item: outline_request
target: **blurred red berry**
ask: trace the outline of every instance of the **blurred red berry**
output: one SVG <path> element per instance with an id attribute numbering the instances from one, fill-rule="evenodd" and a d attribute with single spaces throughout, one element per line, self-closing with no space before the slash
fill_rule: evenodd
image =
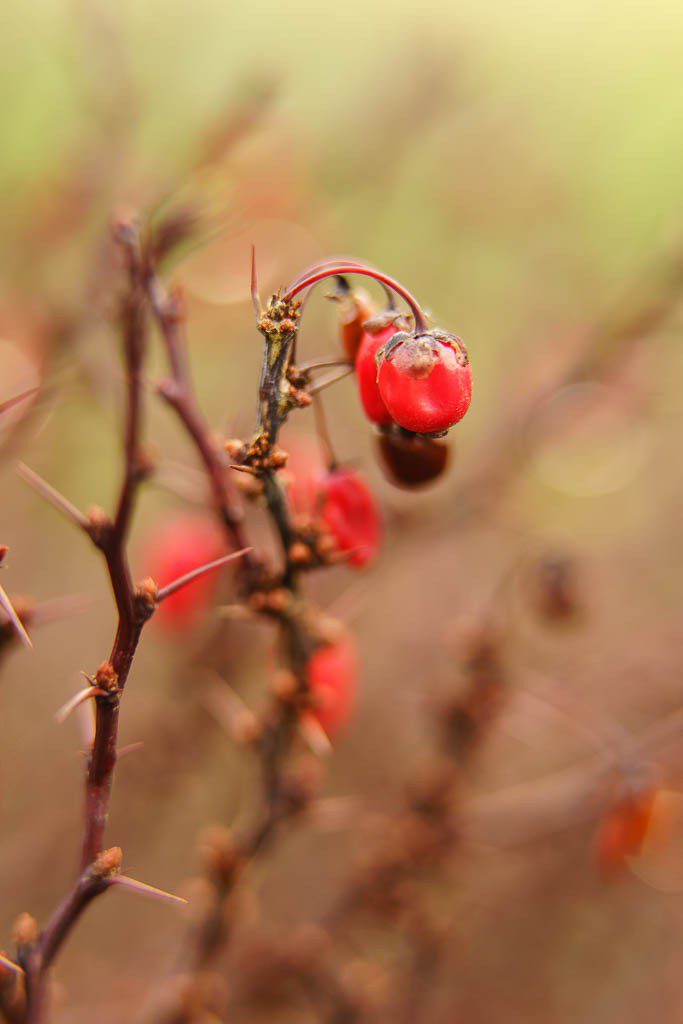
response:
<path id="1" fill-rule="evenodd" d="M 378 356 L 379 363 L 378 382 L 380 395 L 389 413 L 395 422 L 406 429 L 421 434 L 438 433 L 446 430 L 462 419 L 470 405 L 472 389 L 471 371 L 466 350 L 459 338 L 440 331 L 434 330 L 418 335 L 402 332 L 394 336 Z"/>
<path id="2" fill-rule="evenodd" d="M 364 332 L 356 358 L 355 366 L 360 397 L 363 408 L 367 417 L 373 422 L 379 425 L 386 425 L 392 423 L 392 416 L 388 411 L 380 392 L 377 381 L 378 371 L 376 359 L 378 351 L 397 333 L 397 328 L 394 324 L 390 324 L 375 334 L 368 331 Z"/>
<path id="3" fill-rule="evenodd" d="M 311 517 L 316 514 L 320 489 L 320 480 L 324 473 L 324 465 L 319 446 L 304 435 L 296 434 L 282 443 L 288 455 L 286 466 L 283 472 L 286 482 L 288 499 L 295 514 Z"/>
<path id="4" fill-rule="evenodd" d="M 217 525 L 207 517 L 183 515 L 163 524 L 149 540 L 146 555 L 146 561 L 149 573 L 160 588 L 193 570 L 226 554 L 226 543 Z M 193 627 L 210 604 L 218 584 L 219 573 L 210 573 L 182 588 L 159 605 L 155 618 L 168 629 L 184 630 Z"/>
<path id="5" fill-rule="evenodd" d="M 351 635 L 347 634 L 341 640 L 317 648 L 309 660 L 307 667 L 307 675 L 311 699 L 311 712 L 326 734 L 331 737 L 335 736 L 348 724 L 356 707 L 359 672 L 359 660 L 355 641 Z"/>
<path id="6" fill-rule="evenodd" d="M 373 494 L 366 482 L 355 470 L 343 466 L 329 471 L 320 478 L 320 515 L 335 539 L 340 552 L 348 553 L 348 563 L 360 569 L 376 559 L 381 545 L 382 533 L 381 516 Z"/>
<path id="7" fill-rule="evenodd" d="M 609 810 L 599 825 L 596 837 L 596 856 L 599 868 L 606 873 L 612 873 L 625 866 L 627 858 L 639 856 L 650 826 L 657 790 L 647 787 L 634 792 L 629 792 L 620 798 Z"/>

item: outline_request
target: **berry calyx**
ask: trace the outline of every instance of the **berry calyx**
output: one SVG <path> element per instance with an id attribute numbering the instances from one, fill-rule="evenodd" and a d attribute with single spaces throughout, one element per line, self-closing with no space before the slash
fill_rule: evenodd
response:
<path id="1" fill-rule="evenodd" d="M 149 542 L 146 554 L 146 562 L 150 575 L 160 589 L 196 568 L 215 560 L 226 553 L 226 544 L 220 531 L 214 521 L 206 517 L 182 515 L 164 524 Z M 212 601 L 218 582 L 218 573 L 210 573 L 188 584 L 170 596 L 158 606 L 155 619 L 168 630 L 186 630 L 195 626 Z"/>
<path id="2" fill-rule="evenodd" d="M 449 445 L 443 441 L 404 431 L 402 428 L 394 427 L 380 432 L 376 442 L 380 465 L 385 475 L 394 485 L 408 489 L 414 489 L 427 485 L 439 477 L 444 471 L 448 463 L 450 452 Z"/>
<path id="3" fill-rule="evenodd" d="M 350 721 L 356 706 L 359 674 L 359 662 L 357 648 L 351 635 L 347 634 L 337 641 L 317 648 L 307 662 L 307 675 L 311 705 L 310 712 L 324 731 L 330 737 L 337 735 Z"/>
<path id="4" fill-rule="evenodd" d="M 348 555 L 347 562 L 357 568 L 363 568 L 376 559 L 380 549 L 382 537 L 382 525 L 379 510 L 371 490 L 361 475 L 354 470 L 346 467 L 338 467 L 330 470 L 320 478 L 320 516 L 334 538 L 339 551 Z"/>
<path id="5" fill-rule="evenodd" d="M 366 416 L 374 423 L 380 425 L 388 425 L 393 421 L 381 395 L 377 381 L 378 372 L 377 363 L 377 355 L 398 331 L 393 319 L 384 325 L 378 317 L 365 327 L 356 358 L 355 366 L 360 398 Z"/>
<path id="6" fill-rule="evenodd" d="M 453 335 L 436 329 L 415 334 L 400 331 L 379 351 L 377 380 L 380 394 L 388 412 L 396 423 L 407 430 L 421 434 L 432 434 L 444 432 L 461 420 L 469 408 L 472 390 L 471 370 L 466 348 L 460 339 Z"/>

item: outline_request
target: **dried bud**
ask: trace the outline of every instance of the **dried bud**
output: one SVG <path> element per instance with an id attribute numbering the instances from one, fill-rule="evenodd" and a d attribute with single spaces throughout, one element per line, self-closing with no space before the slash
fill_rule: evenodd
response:
<path id="1" fill-rule="evenodd" d="M 244 459 L 247 452 L 247 446 L 243 440 L 237 438 L 235 439 L 229 439 L 225 441 L 225 449 L 227 453 L 234 462 L 241 463 Z"/>
<path id="2" fill-rule="evenodd" d="M 104 879 L 115 875 L 120 871 L 122 860 L 122 851 L 120 847 L 112 847 L 98 854 L 91 866 L 91 872 L 93 876 Z"/>
<path id="3" fill-rule="evenodd" d="M 8 552 L 8 547 L 4 545 L 0 545 L 0 565 L 2 565 L 5 559 Z"/>
<path id="4" fill-rule="evenodd" d="M 18 947 L 22 947 L 32 945 L 38 941 L 40 934 L 40 930 L 37 921 L 29 913 L 23 912 L 15 921 L 13 927 L 13 937 Z"/>
<path id="5" fill-rule="evenodd" d="M 103 662 L 98 668 L 94 678 L 96 686 L 108 692 L 112 693 L 118 691 L 118 676 L 114 669 L 112 664 L 108 662 Z"/>
<path id="6" fill-rule="evenodd" d="M 286 465 L 288 458 L 288 453 L 280 449 L 276 449 L 271 452 L 270 460 L 273 468 L 281 468 Z"/>
<path id="7" fill-rule="evenodd" d="M 135 599 L 138 610 L 145 619 L 150 617 L 153 613 L 157 604 L 158 594 L 158 588 L 154 580 L 150 577 L 146 577 L 137 584 L 135 588 Z"/>
<path id="8" fill-rule="evenodd" d="M 90 507 L 87 513 L 87 530 L 94 543 L 99 546 L 103 544 L 113 527 L 112 521 L 106 511 L 98 506 L 95 505 Z"/>
<path id="9" fill-rule="evenodd" d="M 312 553 L 310 548 L 303 541 L 295 541 L 290 547 L 288 551 L 288 557 L 291 564 L 297 566 L 302 566 L 309 565 L 312 560 Z"/>

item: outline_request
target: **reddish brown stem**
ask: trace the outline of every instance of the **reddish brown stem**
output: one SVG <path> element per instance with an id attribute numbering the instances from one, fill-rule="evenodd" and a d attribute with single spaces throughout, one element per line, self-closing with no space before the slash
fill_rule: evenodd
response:
<path id="1" fill-rule="evenodd" d="M 355 274 L 371 277 L 379 283 L 393 290 L 398 296 L 404 300 L 410 309 L 414 319 L 415 329 L 419 332 L 426 331 L 428 327 L 425 315 L 415 297 L 402 285 L 389 276 L 371 267 L 351 261 L 342 261 L 322 264 L 317 268 L 312 268 L 309 274 L 295 282 L 284 292 L 283 299 L 292 300 L 299 292 L 314 285 L 325 278 L 342 274 Z"/>

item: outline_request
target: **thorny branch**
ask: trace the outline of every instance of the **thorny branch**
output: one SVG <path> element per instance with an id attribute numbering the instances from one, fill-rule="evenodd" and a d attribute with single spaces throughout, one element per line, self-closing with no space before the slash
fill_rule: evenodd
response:
<path id="1" fill-rule="evenodd" d="M 147 311 L 138 234 L 133 224 L 121 223 L 116 226 L 116 239 L 124 255 L 128 279 L 121 305 L 121 318 L 126 388 L 126 405 L 124 435 L 124 470 L 114 520 L 97 507 L 86 516 L 25 466 L 19 470 L 27 482 L 85 531 L 104 557 L 117 611 L 115 639 L 109 657 L 89 681 L 95 708 L 95 730 L 86 768 L 84 820 L 80 874 L 70 892 L 58 906 L 42 932 L 27 914 L 18 944 L 18 961 L 25 975 L 25 1024 L 39 1024 L 48 1019 L 47 972 L 66 938 L 89 903 L 114 883 L 159 895 L 165 894 L 119 875 L 121 852 L 116 848 L 102 852 L 117 753 L 117 741 L 120 702 L 143 627 L 153 613 L 157 604 L 199 575 L 223 565 L 225 557 L 190 573 L 159 591 L 151 579 L 134 585 L 128 558 L 127 547 L 137 491 L 149 470 L 141 445 L 143 388 L 142 371 L 146 351 Z M 244 554 L 241 550 L 228 558 Z"/>
<path id="2" fill-rule="evenodd" d="M 288 764 L 307 697 L 306 667 L 311 653 L 321 641 L 319 614 L 300 595 L 301 564 L 292 555 L 298 537 L 278 475 L 287 458 L 276 448 L 280 429 L 291 411 L 309 405 L 315 390 L 307 374 L 325 361 L 297 371 L 294 364 L 300 305 L 295 296 L 333 273 L 366 273 L 396 290 L 412 310 L 416 329 L 425 325 L 424 315 L 410 293 L 385 276 L 350 261 L 332 261 L 300 276 L 283 294 L 276 294 L 258 320 L 266 343 L 259 390 L 259 416 L 255 435 L 249 443 L 233 442 L 228 449 L 236 465 L 256 477 L 283 549 L 283 569 L 274 572 L 248 547 L 245 527 L 229 479 L 229 467 L 200 410 L 193 388 L 184 333 L 184 311 L 179 294 L 166 292 L 157 275 L 154 248 L 129 224 L 120 224 L 116 235 L 125 259 L 129 282 L 122 305 L 123 347 L 126 374 L 125 463 L 114 520 L 97 508 L 86 516 L 26 468 L 23 477 L 86 532 L 105 559 L 118 614 L 116 633 L 110 655 L 90 682 L 95 706 L 95 735 L 87 766 L 83 846 L 80 876 L 41 932 L 31 918 L 20 919 L 17 928 L 18 962 L 25 975 L 25 1014 L 2 975 L 0 1003 L 7 1020 L 37 1024 L 47 1019 L 46 973 L 82 913 L 92 900 L 116 883 L 146 888 L 120 876 L 120 849 L 102 850 L 116 759 L 119 704 L 142 630 L 158 602 L 187 581 L 183 579 L 159 592 L 151 580 L 134 585 L 126 551 L 138 487 L 150 470 L 141 446 L 144 359 L 148 308 L 158 325 L 167 353 L 170 376 L 159 384 L 158 392 L 175 412 L 194 444 L 209 479 L 214 505 L 232 546 L 245 555 L 239 581 L 250 608 L 276 622 L 288 678 L 250 739 L 262 766 L 262 798 L 250 829 L 235 841 L 226 830 L 205 837 L 204 860 L 213 885 L 212 900 L 193 930 L 193 948 L 183 965 L 198 975 L 221 951 L 230 933 L 225 904 L 247 865 L 271 845 L 281 825 L 301 812 L 311 799 L 310 780 L 289 770 Z M 447 759 L 439 758 L 427 783 L 406 793 L 405 812 L 396 825 L 403 839 L 390 850 L 384 844 L 335 907 L 325 925 L 339 924 L 361 907 L 389 919 L 403 908 L 406 880 L 414 881 L 440 865 L 460 839 L 453 811 L 462 764 L 471 756 L 499 705 L 502 676 L 496 653 L 485 647 L 470 666 L 473 684 L 465 699 L 445 716 Z M 597 370 L 603 371 L 623 345 L 659 326 L 678 300 L 681 273 L 679 260 L 658 296 L 636 308 L 626 322 L 598 332 L 568 367 L 518 408 L 494 435 L 502 443 L 484 469 L 495 484 L 502 465 L 515 464 L 508 441 L 527 427 L 542 397 Z M 404 924 L 415 938 L 413 968 L 402 1016 L 412 1020 L 421 985 L 430 984 L 426 967 L 434 934 L 432 923 L 406 914 Z M 325 983 L 325 998 L 334 993 L 330 1020 L 356 1020 L 356 1011 L 331 977 Z M 301 979 L 310 990 L 319 989 L 322 973 Z"/>

